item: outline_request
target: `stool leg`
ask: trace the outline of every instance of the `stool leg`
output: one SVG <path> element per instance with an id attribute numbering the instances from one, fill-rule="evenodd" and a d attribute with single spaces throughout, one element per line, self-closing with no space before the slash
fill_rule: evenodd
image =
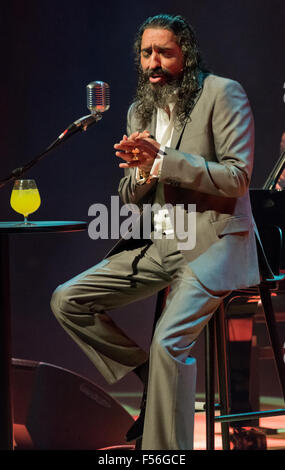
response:
<path id="1" fill-rule="evenodd" d="M 216 325 L 216 334 L 217 352 L 218 366 L 219 388 L 220 403 L 221 409 L 221 414 L 225 415 L 229 414 L 229 400 L 228 389 L 229 391 L 228 374 L 227 347 L 226 336 L 225 321 L 224 304 L 222 303 L 219 309 L 216 313 L 215 317 Z M 223 450 L 230 450 L 230 445 L 229 424 L 226 422 L 222 422 L 221 425 L 222 432 L 222 436 Z"/>
<path id="2" fill-rule="evenodd" d="M 271 344 L 273 351 L 276 365 L 281 386 L 284 400 L 285 400 L 285 366 L 282 355 L 281 343 L 278 334 L 275 318 L 274 312 L 272 304 L 271 295 L 269 288 L 265 285 L 262 282 L 259 287 L 260 295 L 265 316 L 268 331 L 270 338 Z"/>
<path id="3" fill-rule="evenodd" d="M 205 328 L 205 380 L 206 410 L 206 450 L 214 450 L 215 446 L 214 426 L 215 422 L 215 321 L 213 315 Z"/>

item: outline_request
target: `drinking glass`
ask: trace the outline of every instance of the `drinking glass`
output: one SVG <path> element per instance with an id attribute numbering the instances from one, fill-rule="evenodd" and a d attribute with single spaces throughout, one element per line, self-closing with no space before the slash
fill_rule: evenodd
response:
<path id="1" fill-rule="evenodd" d="M 15 180 L 11 195 L 10 202 L 11 207 L 17 212 L 24 216 L 24 225 L 31 225 L 27 219 L 29 214 L 33 213 L 40 207 L 41 201 L 40 196 L 35 180 L 31 179 L 18 179 L 20 180 Z"/>

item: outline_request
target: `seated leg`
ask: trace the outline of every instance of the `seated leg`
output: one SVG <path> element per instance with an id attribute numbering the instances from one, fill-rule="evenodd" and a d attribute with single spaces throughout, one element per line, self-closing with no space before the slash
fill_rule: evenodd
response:
<path id="1" fill-rule="evenodd" d="M 150 352 L 150 365 L 148 391 L 146 406 L 146 411 L 142 445 L 142 450 L 169 449 L 189 450 L 193 449 L 193 437 L 196 382 L 196 360 L 190 356 L 191 349 L 202 330 L 220 304 L 225 293 L 212 293 L 203 287 L 186 264 L 174 281 L 164 310 L 158 322 L 153 339 Z"/>
<path id="2" fill-rule="evenodd" d="M 168 276 L 162 274 L 159 264 L 156 260 L 157 256 L 155 248 L 151 243 L 145 247 L 141 247 L 119 253 L 86 271 L 68 282 L 57 288 L 53 295 L 51 302 L 52 309 L 58 321 L 67 332 L 76 342 L 95 365 L 109 383 L 113 383 L 144 362 L 148 359 L 148 354 L 144 351 L 119 328 L 115 324 L 106 312 L 151 295 L 164 287 L 172 279 Z"/>

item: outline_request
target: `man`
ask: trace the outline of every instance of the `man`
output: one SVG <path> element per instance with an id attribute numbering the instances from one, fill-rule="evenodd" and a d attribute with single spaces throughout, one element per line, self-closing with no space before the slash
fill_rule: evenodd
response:
<path id="1" fill-rule="evenodd" d="M 117 157 L 124 159 L 120 166 L 125 169 L 125 175 L 120 182 L 119 193 L 124 203 L 134 203 L 143 208 L 146 203 L 158 203 L 160 208 L 166 202 L 181 209 L 186 222 L 195 203 L 196 207 L 196 244 L 189 249 L 183 242 L 183 233 L 173 224 L 173 217 L 161 210 L 155 211 L 153 219 L 153 230 L 148 240 L 122 240 L 104 261 L 57 289 L 53 295 L 52 308 L 60 323 L 85 352 L 109 383 L 116 381 L 133 369 L 148 385 L 142 444 L 142 449 L 193 449 L 193 435 L 196 369 L 195 359 L 190 356 L 191 349 L 201 331 L 229 291 L 258 283 L 259 277 L 253 223 L 248 192 L 253 160 L 253 121 L 248 100 L 242 87 L 236 82 L 203 72 L 194 32 L 181 16 L 159 15 L 147 19 L 140 29 L 135 44 L 139 70 L 137 96 L 128 113 L 127 133 L 115 147 Z M 157 324 L 149 353 L 145 352 L 114 324 L 106 312 L 153 294 L 168 285 L 172 285 L 164 310 Z"/>

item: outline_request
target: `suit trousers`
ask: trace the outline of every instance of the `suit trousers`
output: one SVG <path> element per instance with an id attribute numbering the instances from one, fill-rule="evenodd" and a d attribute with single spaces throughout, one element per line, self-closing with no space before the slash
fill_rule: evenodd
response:
<path id="1" fill-rule="evenodd" d="M 150 239 L 105 259 L 100 263 L 57 288 L 52 296 L 51 308 L 60 324 L 82 349 L 109 383 L 113 383 L 149 359 L 149 373 L 145 420 L 142 444 L 142 450 L 193 450 L 193 440 L 196 376 L 196 359 L 190 356 L 191 349 L 203 328 L 228 292 L 212 292 L 201 284 L 190 268 L 188 263 L 178 249 L 176 241 L 163 235 L 160 239 Z M 106 312 L 126 305 L 152 295 L 170 284 L 171 287 L 164 310 L 156 326 L 149 353 L 140 347 L 119 328 Z"/>

